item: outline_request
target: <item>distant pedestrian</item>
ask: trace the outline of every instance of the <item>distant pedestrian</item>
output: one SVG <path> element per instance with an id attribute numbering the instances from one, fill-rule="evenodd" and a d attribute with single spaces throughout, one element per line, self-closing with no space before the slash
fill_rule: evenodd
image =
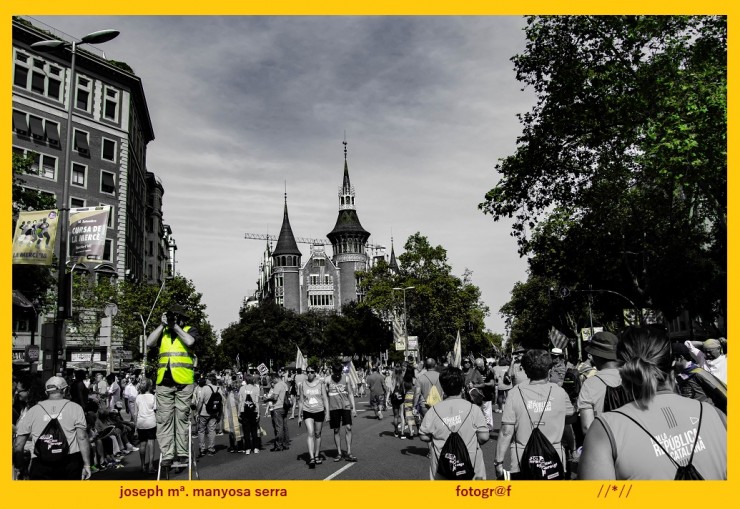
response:
<path id="1" fill-rule="evenodd" d="M 417 382 L 414 374 L 415 372 L 412 364 L 407 367 L 403 377 L 403 383 L 404 397 L 403 408 L 405 424 L 408 429 L 408 434 L 406 435 L 402 434 L 402 439 L 408 438 L 411 439 L 415 436 L 417 436 L 417 426 L 416 421 L 417 411 L 415 407 L 415 402 L 416 386 Z"/>
<path id="2" fill-rule="evenodd" d="M 298 387 L 299 401 L 299 427 L 305 421 L 309 459 L 308 464 L 310 468 L 315 468 L 315 465 L 323 462 L 320 452 L 322 428 L 329 408 L 328 397 L 324 381 L 316 377 L 316 370 L 315 366 L 309 366 L 306 371 L 307 378 Z"/>
<path id="3" fill-rule="evenodd" d="M 366 383 L 368 387 L 370 395 L 370 402 L 378 420 L 383 419 L 382 410 L 385 404 L 387 394 L 386 390 L 384 377 L 380 374 L 378 365 L 372 368 L 371 374 L 366 379 Z"/>
<path id="4" fill-rule="evenodd" d="M 337 361 L 332 368 L 332 373 L 326 382 L 326 389 L 329 406 L 330 424 L 334 434 L 334 440 L 337 450 L 337 454 L 334 460 L 336 462 L 341 461 L 343 458 L 351 462 L 358 461 L 351 451 L 352 443 L 352 417 L 357 417 L 354 395 L 356 388 L 347 375 L 343 374 L 343 365 Z M 340 430 L 343 424 L 345 431 L 346 454 L 342 453 Z"/>
<path id="5" fill-rule="evenodd" d="M 153 465 L 155 452 L 156 430 L 156 397 L 152 394 L 153 382 L 151 379 L 144 379 L 140 385 L 141 391 L 136 397 L 133 403 L 132 421 L 136 423 L 136 427 L 139 440 L 139 451 L 141 462 L 141 473 L 152 474 L 156 471 Z"/>
<path id="6" fill-rule="evenodd" d="M 288 387 L 281 374 L 273 374 L 272 379 L 272 389 L 264 401 L 269 401 L 272 405 L 272 422 L 275 436 L 274 445 L 271 451 L 276 452 L 287 450 L 289 449 L 290 441 L 287 426 L 287 414 L 288 408 L 285 407 L 286 396 L 288 398 Z"/>
<path id="7" fill-rule="evenodd" d="M 253 453 L 258 454 L 261 448 L 261 442 L 258 431 L 259 430 L 260 412 L 259 406 L 261 390 L 258 384 L 258 379 L 254 374 L 246 377 L 246 385 L 242 386 L 240 390 L 241 423 L 243 427 L 245 446 L 245 454 Z"/>
<path id="8" fill-rule="evenodd" d="M 215 414 L 210 413 L 208 407 L 208 403 L 211 397 L 218 395 L 223 396 L 217 384 L 217 377 L 215 372 L 210 372 L 206 379 L 206 385 L 202 388 L 201 397 L 197 404 L 196 412 L 198 416 L 199 458 L 207 455 L 214 455 L 216 451 L 215 448 L 216 424 L 222 417 L 222 412 Z"/>

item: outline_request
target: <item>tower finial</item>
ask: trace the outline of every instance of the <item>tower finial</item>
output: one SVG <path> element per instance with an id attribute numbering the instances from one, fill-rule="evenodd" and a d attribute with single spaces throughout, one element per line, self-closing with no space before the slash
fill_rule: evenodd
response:
<path id="1" fill-rule="evenodd" d="M 344 148 L 344 152 L 345 162 L 347 159 L 347 148 L 346 133 L 346 129 L 344 132 L 344 138 L 343 142 Z"/>
<path id="2" fill-rule="evenodd" d="M 287 181 L 288 180 L 284 181 L 284 199 L 286 206 L 287 204 Z"/>

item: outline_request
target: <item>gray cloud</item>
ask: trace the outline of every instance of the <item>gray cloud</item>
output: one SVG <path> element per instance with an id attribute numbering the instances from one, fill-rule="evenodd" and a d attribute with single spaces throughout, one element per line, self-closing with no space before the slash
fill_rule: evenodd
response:
<path id="1" fill-rule="evenodd" d="M 521 17 L 268 17 L 49 16 L 36 18 L 76 37 L 110 26 L 120 30 L 122 35 L 101 47 L 109 58 L 126 61 L 143 81 L 156 136 L 148 150 L 148 168 L 160 177 L 165 188 L 164 213 L 178 243 L 178 270 L 200 290 L 215 329 L 221 329 L 237 319 L 241 299 L 253 293 L 264 242 L 244 240 L 243 233 L 279 233 L 286 181 L 291 224 L 297 237 L 323 237 L 335 224 L 344 158 L 341 142 L 346 130 L 350 174 L 357 193 L 358 214 L 364 227 L 372 233 L 371 242 L 389 246 L 392 234 L 398 255 L 407 237 L 418 231 L 445 247 L 456 275 L 469 267 L 493 313 L 486 323 L 494 331 L 503 331 L 503 322 L 496 312 L 507 301 L 514 282 L 526 278 L 524 261 L 518 258 L 508 222 L 494 222 L 476 207 L 496 181 L 495 162 L 513 151 L 520 128 L 515 116 L 533 105 L 532 93 L 522 93 L 509 59 L 524 48 Z"/>

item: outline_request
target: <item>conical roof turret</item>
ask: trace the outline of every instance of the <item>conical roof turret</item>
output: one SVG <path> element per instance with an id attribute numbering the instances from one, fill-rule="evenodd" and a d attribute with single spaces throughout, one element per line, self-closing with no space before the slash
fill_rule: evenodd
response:
<path id="1" fill-rule="evenodd" d="M 298 248 L 292 229 L 290 225 L 287 204 L 287 192 L 285 198 L 284 211 L 284 215 L 280 233 L 274 250 L 272 253 L 273 256 L 284 255 L 296 255 L 301 256 L 301 252 Z"/>

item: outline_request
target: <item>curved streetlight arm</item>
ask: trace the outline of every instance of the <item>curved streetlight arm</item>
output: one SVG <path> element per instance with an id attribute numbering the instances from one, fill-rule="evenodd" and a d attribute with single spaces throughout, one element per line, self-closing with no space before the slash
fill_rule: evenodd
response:
<path id="1" fill-rule="evenodd" d="M 573 290 L 571 291 L 586 293 L 608 293 L 616 295 L 624 299 L 630 304 L 632 308 L 637 314 L 638 319 L 642 322 L 642 314 L 639 308 L 629 298 L 622 294 L 618 292 L 612 290 L 602 289 L 590 289 L 588 290 Z"/>

